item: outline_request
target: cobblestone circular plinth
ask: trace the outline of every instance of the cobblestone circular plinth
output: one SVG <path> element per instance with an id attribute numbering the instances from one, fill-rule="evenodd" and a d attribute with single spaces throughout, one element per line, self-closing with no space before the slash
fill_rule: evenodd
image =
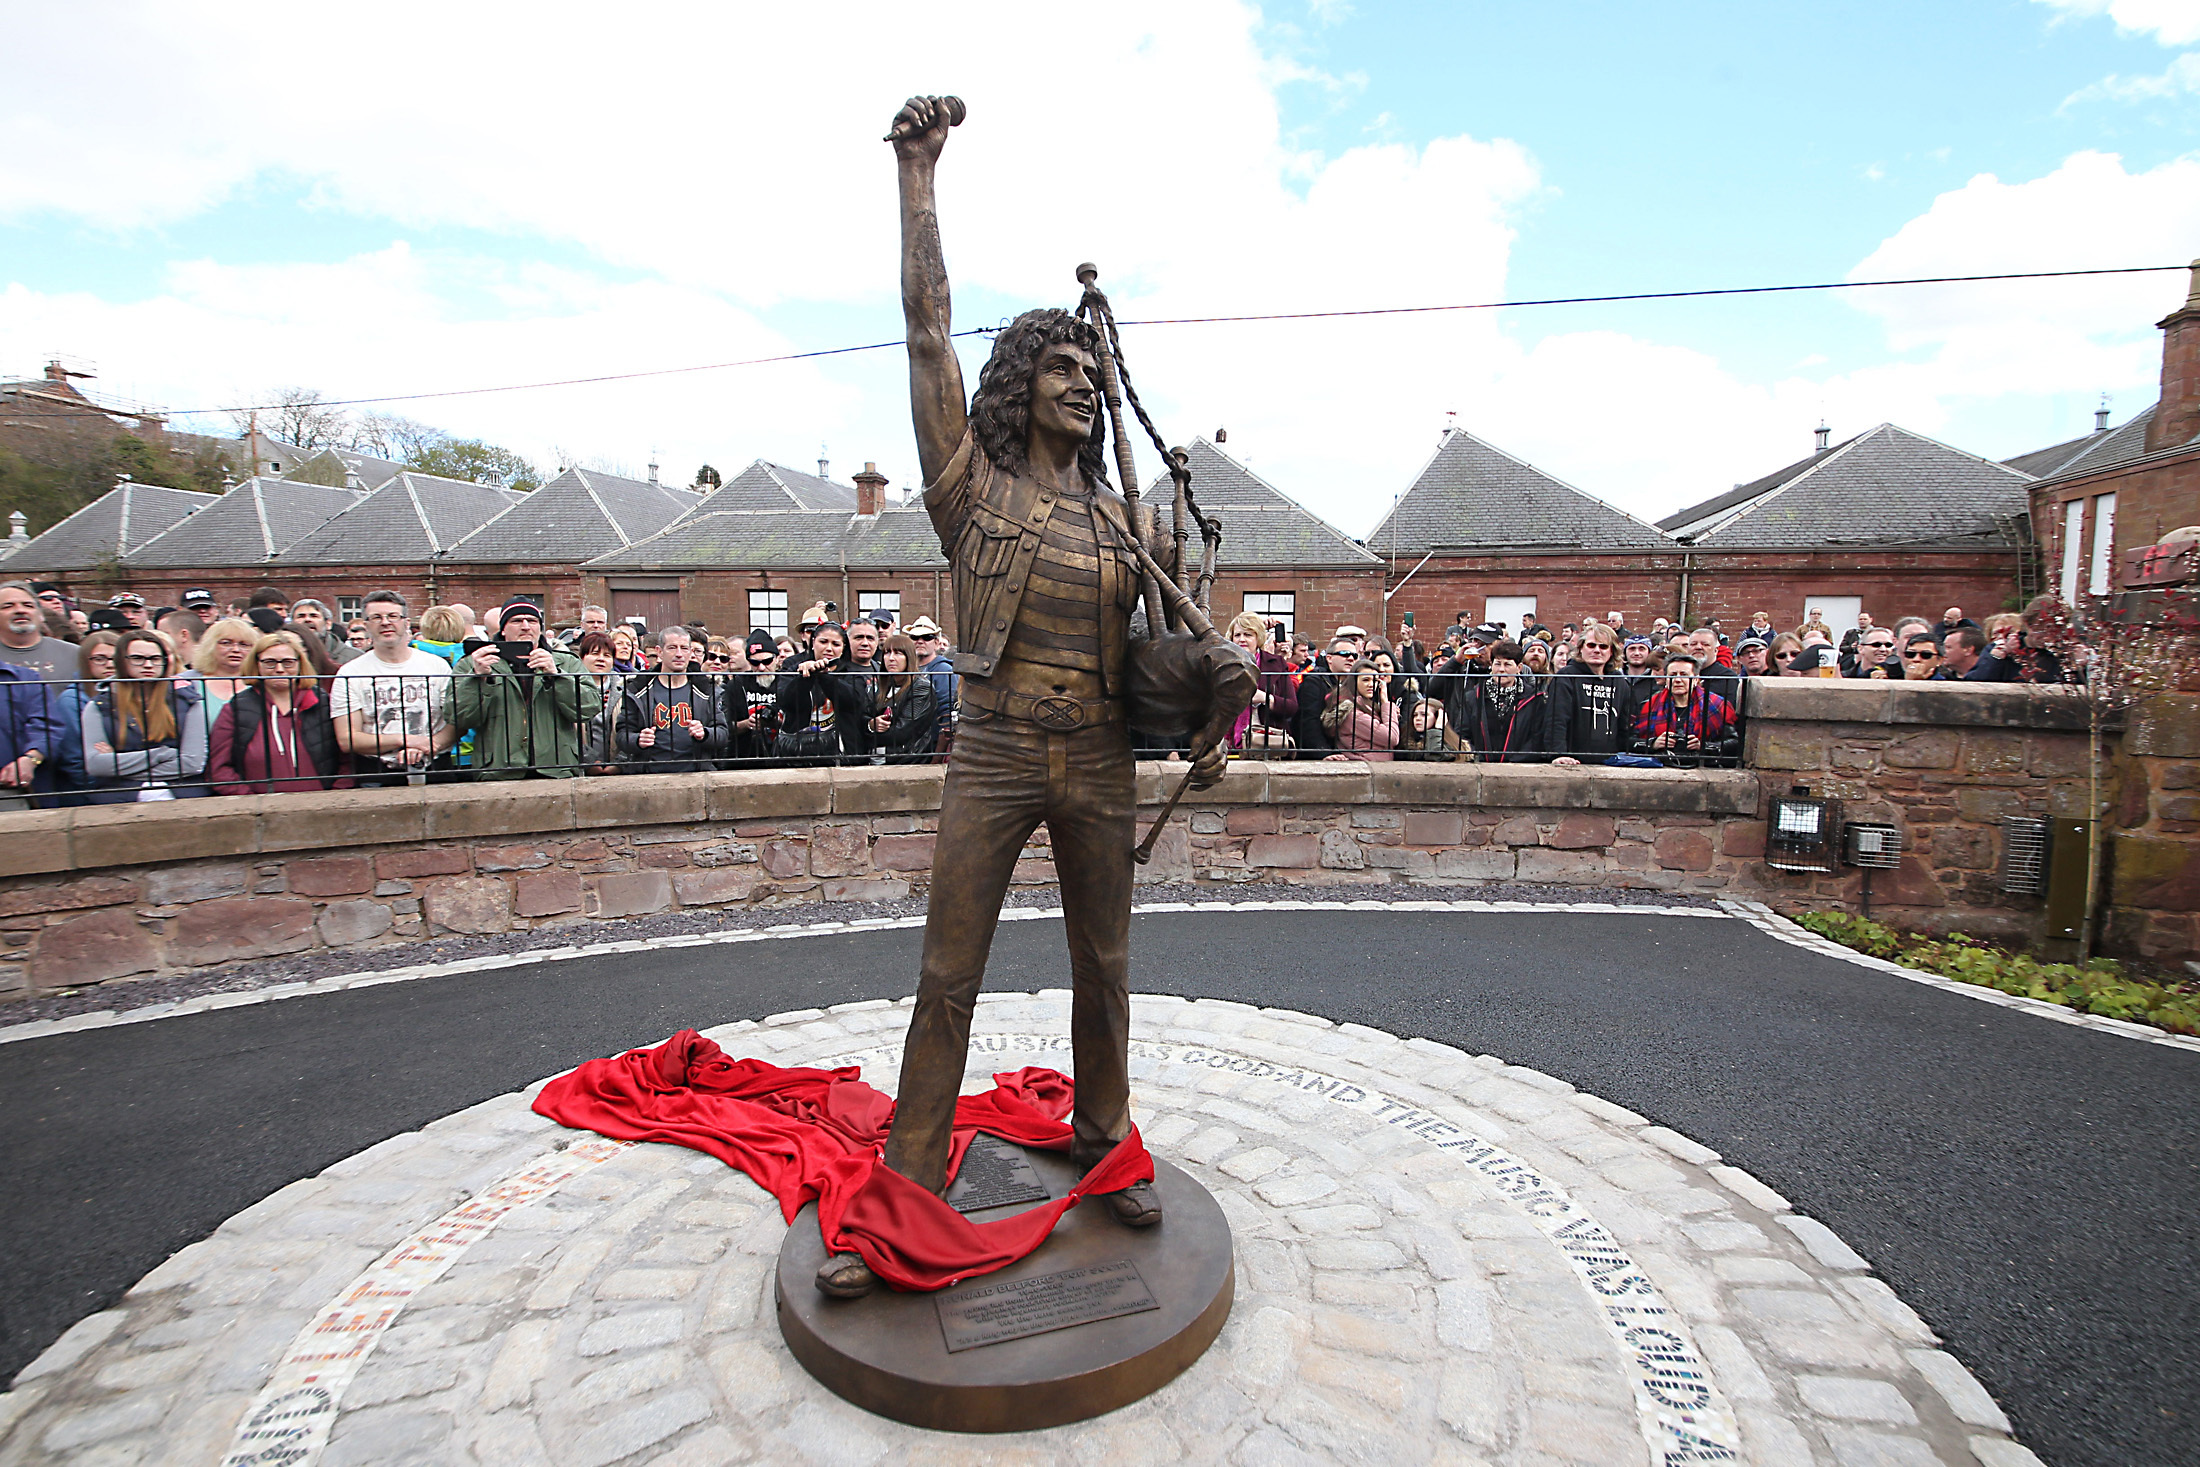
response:
<path id="1" fill-rule="evenodd" d="M 1134 1105 L 1149 1146 L 1198 1177 L 1229 1215 L 1239 1259 L 1236 1306 L 1216 1346 L 1165 1389 L 1109 1416 L 1051 1430 L 980 1438 L 926 1432 L 864 1413 L 827 1393 L 788 1356 L 772 1316 L 772 1272 L 785 1229 L 774 1202 L 743 1175 L 680 1147 L 612 1143 L 554 1126 L 508 1094 L 377 1146 L 273 1195 L 150 1273 L 119 1305 L 74 1327 L 0 1396 L 0 1463 L 556 1464 L 885 1463 L 1580 1463 L 2030 1464 L 1990 1397 L 1836 1235 L 1706 1148 L 1549 1076 L 1424 1040 L 1234 1002 L 1134 999 Z M 860 1064 L 872 1084 L 893 1088 L 908 1005 L 877 1001 L 711 1030 L 728 1051 L 790 1065 Z M 1066 993 L 988 995 L 979 1006 L 969 1083 L 1034 1062 L 1069 1069 Z"/>

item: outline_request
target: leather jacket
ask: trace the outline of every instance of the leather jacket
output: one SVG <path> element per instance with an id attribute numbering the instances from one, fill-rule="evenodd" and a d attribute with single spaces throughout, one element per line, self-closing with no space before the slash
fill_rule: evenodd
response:
<path id="1" fill-rule="evenodd" d="M 995 674 L 1021 606 L 1025 584 L 1057 496 L 1030 477 L 1018 477 L 998 469 L 968 433 L 941 476 L 925 491 L 925 505 L 952 566 L 952 582 L 959 622 L 955 667 L 961 675 L 985 680 Z M 1105 485 L 1094 485 L 1093 501 L 1101 564 L 1101 654 L 1103 686 L 1108 697 L 1123 696 L 1131 621 L 1141 585 L 1136 564 L 1126 547 L 1131 533 L 1125 500 Z"/>

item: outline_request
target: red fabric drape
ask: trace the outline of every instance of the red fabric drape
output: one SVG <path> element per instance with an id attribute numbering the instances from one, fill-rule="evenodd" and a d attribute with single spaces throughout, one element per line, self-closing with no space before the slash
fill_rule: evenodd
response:
<path id="1" fill-rule="evenodd" d="M 624 1140 L 669 1142 L 705 1152 L 744 1172 L 777 1198 L 789 1223 L 806 1202 L 818 1201 L 821 1232 L 828 1252 L 857 1251 L 881 1279 L 901 1290 L 935 1290 L 1026 1257 L 1043 1241 L 1061 1215 L 1085 1196 L 1114 1191 L 1154 1177 L 1153 1165 L 1135 1128 L 1064 1197 L 1009 1218 L 976 1224 L 879 1160 L 893 1113 L 893 1099 L 861 1081 L 859 1068 L 783 1068 L 755 1059 L 729 1059 L 715 1042 L 687 1029 L 654 1047 L 587 1062 L 544 1086 L 532 1108 L 559 1123 Z M 1068 1150 L 1074 1082 L 1051 1068 L 1029 1067 L 995 1076 L 995 1089 L 957 1100 L 950 1178 L 979 1130 L 1031 1147 Z"/>

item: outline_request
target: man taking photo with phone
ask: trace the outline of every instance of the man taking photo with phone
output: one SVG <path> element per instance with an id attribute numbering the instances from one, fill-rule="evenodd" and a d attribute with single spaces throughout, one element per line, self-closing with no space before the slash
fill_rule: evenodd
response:
<path id="1" fill-rule="evenodd" d="M 577 656 L 550 648 L 542 639 L 543 620 L 540 608 L 522 598 L 503 606 L 498 619 L 499 639 L 470 653 L 452 679 L 451 722 L 457 727 L 475 729 L 474 763 L 482 778 L 575 777 L 581 766 L 583 726 L 600 713 L 603 695 Z"/>

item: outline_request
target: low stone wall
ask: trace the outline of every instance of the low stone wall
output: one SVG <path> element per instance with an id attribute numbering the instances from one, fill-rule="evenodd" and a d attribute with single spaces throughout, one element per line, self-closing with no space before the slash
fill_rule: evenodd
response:
<path id="1" fill-rule="evenodd" d="M 596 922 L 674 910 L 890 900 L 925 890 L 944 771 L 862 767 L 324 793 L 0 814 L 0 992 L 19 994 L 321 948 L 367 948 L 434 937 Z M 1245 763 L 1172 821 L 1141 881 L 1285 881 L 1317 886 L 1514 879 L 1716 891 L 1746 877 L 1762 844 L 1757 781 L 1750 774 L 1393 764 Z M 1015 883 L 1045 886 L 1057 878 L 1043 826 L 1016 864 Z M 1182 766 L 1141 765 L 1140 798 L 1150 820 Z"/>
<path id="2" fill-rule="evenodd" d="M 892 900 L 923 892 L 929 873 L 944 771 L 930 767 L 735 772 L 271 796 L 0 814 L 0 997 L 321 948 L 360 949 L 465 934 L 593 923 L 676 910 Z M 1907 837 L 1902 868 L 1875 877 L 1874 906 L 1905 925 L 2034 938 L 2042 904 L 1998 891 L 2003 814 L 2084 814 L 2088 797 L 2084 705 L 2052 690 L 1785 680 L 1752 684 L 1748 770 L 1680 771 L 1467 764 L 1242 763 L 1179 810 L 1140 880 L 1228 885 L 1263 880 L 1322 886 L 1513 881 L 1731 894 L 1795 908 L 1857 903 L 1860 875 L 1792 876 L 1764 866 L 1764 798 L 1799 783 L 1843 801 L 1846 818 L 1892 821 Z M 2200 722 L 2182 705 L 2154 710 L 2104 760 L 2103 809 L 2116 813 L 2109 948 L 2174 958 L 2193 954 L 2200 882 Z M 1046 886 L 1057 879 L 1042 827 L 1016 865 L 1016 883 Z M 1140 765 L 1140 800 L 1150 821 L 1182 766 Z"/>
<path id="3" fill-rule="evenodd" d="M 2005 815 L 2107 819 L 2103 952 L 2179 961 L 2200 949 L 2200 698 L 2170 694 L 2137 708 L 2128 724 L 2102 733 L 2098 768 L 2089 768 L 2089 706 L 2077 689 L 2015 685 L 1913 684 L 1795 679 L 1751 682 L 1746 760 L 1772 795 L 1798 784 L 1843 802 L 1843 819 L 1894 823 L 1905 835 L 1901 868 L 1873 873 L 1872 912 L 1906 928 L 2036 942 L 2044 929 L 2041 897 L 2004 894 L 1999 888 Z M 1775 907 L 1859 906 L 1863 875 L 1798 876 L 1766 870 L 1758 873 Z"/>

